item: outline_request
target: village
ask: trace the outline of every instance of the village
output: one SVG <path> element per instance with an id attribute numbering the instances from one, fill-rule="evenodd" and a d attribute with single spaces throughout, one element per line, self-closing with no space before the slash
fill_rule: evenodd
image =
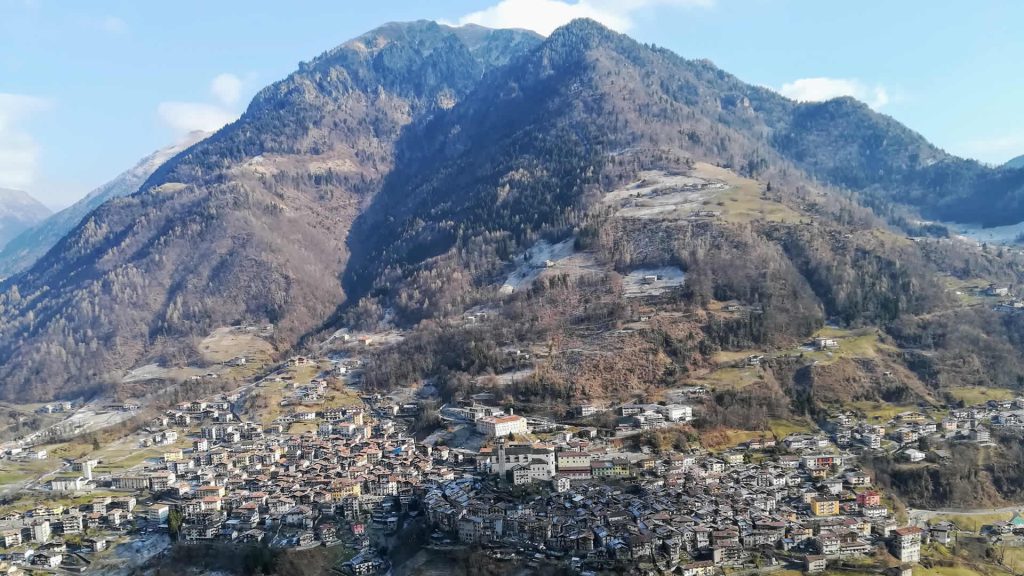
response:
<path id="1" fill-rule="evenodd" d="M 221 543 L 301 550 L 324 546 L 346 550 L 336 572 L 365 575 L 394 573 L 411 556 L 479 547 L 492 562 L 561 563 L 582 574 L 618 570 L 706 575 L 751 568 L 791 569 L 811 573 L 874 562 L 902 575 L 911 574 L 929 540 L 947 542 L 958 530 L 947 522 L 913 522 L 858 464 L 861 454 L 884 451 L 908 463 L 945 457 L 940 448 L 930 455 L 919 449 L 921 437 L 987 444 L 994 427 L 1024 427 L 1024 399 L 993 401 L 934 414 L 907 410 L 884 420 L 838 410 L 818 432 L 796 432 L 780 437 L 767 433 L 716 450 L 657 451 L 631 440 L 651 431 L 686 429 L 699 414 L 703 387 L 681 389 L 673 401 L 574 406 L 561 418 L 524 414 L 481 393 L 438 408 L 438 426 L 415 434 L 412 428 L 426 405 L 405 391 L 389 396 L 360 392 L 361 359 L 356 355 L 327 358 L 293 357 L 275 372 L 231 393 L 181 402 L 146 423 L 137 438 L 138 448 L 154 455 L 125 470 L 110 474 L 92 454 L 73 459 L 35 489 L 46 503 L 0 515 L 0 556 L 8 573 L 32 570 L 71 573 L 95 571 L 111 547 L 149 547 L 157 554 L 174 539 L 182 545 Z M 266 419 L 243 417 L 245 405 L 264 393 L 277 405 L 262 412 Z M 47 453 L 28 444 L 6 449 L 6 459 L 47 459 Z M 987 528 L 994 538 L 1024 530 L 1024 519 L 1017 517 Z M 614 429 L 579 424 L 601 414 L 611 415 Z M 328 405 L 324 399 L 337 396 L 327 381 L 343 386 L 344 404 Z M 399 539 L 408 553 L 400 558 L 386 552 Z M 814 345 L 826 350 L 836 344 L 825 338 Z M 125 413 L 139 408 L 127 402 L 115 408 Z"/>

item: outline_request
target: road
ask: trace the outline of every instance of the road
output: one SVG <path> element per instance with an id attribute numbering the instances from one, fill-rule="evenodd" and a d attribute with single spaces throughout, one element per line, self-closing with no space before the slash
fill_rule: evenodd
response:
<path id="1" fill-rule="evenodd" d="M 1024 512 L 1024 504 L 998 508 L 953 509 L 932 510 L 909 508 L 907 510 L 909 520 L 912 525 L 924 525 L 929 520 L 939 516 L 949 515 L 968 516 L 979 516 L 997 514 L 1010 514 L 1018 512 Z"/>

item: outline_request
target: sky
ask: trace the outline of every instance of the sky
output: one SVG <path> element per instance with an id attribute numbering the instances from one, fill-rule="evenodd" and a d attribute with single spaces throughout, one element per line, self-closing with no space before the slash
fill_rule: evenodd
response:
<path id="1" fill-rule="evenodd" d="M 1024 153 L 1024 84 L 1019 73 L 1024 57 L 1024 2 L 1009 0 L 946 1 L 942 0 L 486 0 L 373 0 L 292 0 L 286 3 L 261 0 L 178 0 L 171 2 L 96 0 L 0 0 L 0 187 L 26 190 L 54 209 L 66 206 L 155 150 L 172 143 L 194 129 L 214 130 L 238 116 L 258 89 L 288 75 L 302 62 L 385 22 L 423 19 L 533 29 L 544 34 L 575 17 L 590 17 L 639 40 L 668 48 L 687 58 L 706 58 L 745 81 L 771 88 L 797 100 L 819 100 L 848 94 L 899 120 L 949 152 L 997 164 Z"/>

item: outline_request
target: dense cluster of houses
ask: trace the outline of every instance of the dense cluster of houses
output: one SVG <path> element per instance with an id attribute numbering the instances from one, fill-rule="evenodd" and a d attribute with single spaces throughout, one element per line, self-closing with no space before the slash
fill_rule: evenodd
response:
<path id="1" fill-rule="evenodd" d="M 164 458 L 166 468 L 113 478 L 116 487 L 147 489 L 164 494 L 171 507 L 180 512 L 183 519 L 181 534 L 184 541 L 260 541 L 272 529 L 277 536 L 277 545 L 304 547 L 339 542 L 343 526 L 349 536 L 361 536 L 370 518 L 383 525 L 397 523 L 396 514 L 414 502 L 414 491 L 426 481 L 443 481 L 455 477 L 447 465 L 448 450 L 439 450 L 440 460 L 418 448 L 411 439 L 398 432 L 386 408 L 376 412 L 366 407 L 335 408 L 313 413 L 318 432 L 289 436 L 278 422 L 265 428 L 251 423 L 236 423 L 217 403 L 191 404 L 185 412 L 169 413 L 168 418 L 181 422 L 183 413 L 199 424 L 200 435 L 187 457 Z"/>
<path id="2" fill-rule="evenodd" d="M 986 427 L 997 428 L 1024 429 L 1024 398 L 1015 398 L 1017 399 L 1000 401 L 992 400 L 980 405 L 950 410 L 949 420 L 956 424 L 955 430 L 961 433 L 965 433 L 978 441 L 989 441 Z M 942 424 L 946 425 L 945 419 Z"/>
<path id="3" fill-rule="evenodd" d="M 0 520 L 0 544 L 9 548 L 11 558 L 27 563 L 39 550 L 28 543 L 46 544 L 37 525 L 47 526 L 46 537 L 52 532 L 62 538 L 89 530 L 110 530 L 143 520 L 150 525 L 166 525 L 172 513 L 181 518 L 179 537 L 182 542 L 269 542 L 274 546 L 302 548 L 343 543 L 361 548 L 367 544 L 367 527 L 379 527 L 383 533 L 396 531 L 400 515 L 415 508 L 426 486 L 456 478 L 453 468 L 464 456 L 448 448 L 419 445 L 400 431 L 404 426 L 395 419 L 403 408 L 368 397 L 363 405 L 344 408 L 325 408 L 315 412 L 295 411 L 266 426 L 239 420 L 232 410 L 233 397 L 183 402 L 148 424 L 142 444 L 168 446 L 158 465 L 151 462 L 121 474 L 99 478 L 93 474 L 99 462 L 85 458 L 74 462 L 70 471 L 49 481 L 52 491 L 82 494 L 95 489 L 124 492 L 124 498 L 97 498 L 82 507 L 24 511 Z M 353 574 L 374 574 L 368 569 L 387 567 L 386 561 L 364 552 L 347 563 Z M 313 420 L 316 432 L 287 434 L 288 422 Z M 191 449 L 176 448 L 179 434 L 191 438 Z M 153 504 L 136 508 L 136 495 L 154 500 Z M 294 389 L 303 390 L 316 386 L 316 381 Z"/>
<path id="4" fill-rule="evenodd" d="M 22 565 L 27 569 L 53 569 L 60 568 L 79 572 L 86 563 L 85 555 L 106 549 L 108 539 L 100 534 L 117 529 L 133 521 L 136 510 L 136 500 L 134 496 L 113 497 L 105 496 L 96 498 L 81 507 L 70 507 L 60 504 L 36 506 L 29 510 L 8 513 L 0 517 L 0 545 L 4 549 L 0 556 L 1 568 L 5 574 L 18 573 Z M 75 537 L 76 544 L 70 548 L 67 541 Z M 93 536 L 84 537 L 87 532 Z"/>
<path id="5" fill-rule="evenodd" d="M 983 443 L 991 442 L 990 427 L 1015 426 L 1024 428 L 1024 399 L 1014 401 L 997 402 L 975 407 L 951 410 L 947 416 L 937 420 L 919 412 L 909 411 L 901 413 L 885 423 L 871 422 L 848 411 L 840 412 L 831 416 L 828 421 L 832 441 L 840 448 L 849 449 L 891 450 L 896 452 L 899 458 L 911 462 L 919 462 L 926 458 L 926 453 L 918 449 L 919 439 L 926 438 Z M 787 446 L 792 439 L 786 438 Z"/>
<path id="6" fill-rule="evenodd" d="M 693 575 L 710 574 L 722 567 L 742 566 L 774 551 L 805 557 L 808 571 L 823 570 L 829 560 L 870 555 L 883 543 L 900 560 L 911 564 L 919 559 L 920 537 L 916 550 L 912 543 L 913 527 L 900 528 L 870 477 L 855 466 L 824 437 L 798 444 L 795 438 L 790 453 L 779 455 L 758 450 L 765 442 L 720 454 L 671 454 L 657 457 L 636 453 L 614 453 L 601 442 L 575 439 L 548 444 L 497 443 L 480 451 L 476 463 L 476 473 L 433 485 L 423 499 L 427 517 L 436 530 L 464 543 L 523 549 L 575 559 L 598 570 L 618 563 L 647 563 Z M 516 490 L 524 485 L 537 488 L 524 494 Z"/>
<path id="7" fill-rule="evenodd" d="M 124 474 L 95 478 L 96 460 L 83 458 L 49 482 L 52 491 L 76 493 L 102 487 L 124 495 L 102 496 L 76 507 L 41 507 L 0 517 L 0 541 L 8 561 L 54 568 L 74 561 L 65 544 L 66 536 L 112 532 L 140 522 L 165 526 L 171 516 L 179 519 L 182 542 L 268 542 L 276 546 L 302 548 L 343 543 L 362 550 L 340 568 L 345 574 L 384 574 L 391 566 L 369 546 L 369 533 L 396 534 L 411 517 L 427 523 L 439 539 L 571 560 L 576 567 L 597 569 L 646 564 L 692 576 L 704 576 L 774 558 L 801 559 L 807 572 L 824 571 L 832 561 L 876 554 L 882 547 L 907 566 L 919 562 L 922 541 L 944 538 L 941 524 L 930 533 L 914 526 L 899 526 L 882 492 L 856 463 L 859 450 L 888 449 L 913 462 L 925 458 L 916 441 L 931 436 L 987 443 L 990 427 L 1024 427 L 1024 399 L 952 410 L 940 421 L 915 412 L 903 412 L 882 425 L 846 411 L 831 415 L 823 432 L 754 438 L 723 452 L 696 451 L 658 455 L 623 449 L 621 443 L 599 438 L 595 428 L 569 428 L 486 405 L 481 398 L 442 408 L 441 418 L 465 425 L 480 441 L 470 449 L 454 449 L 434 441 L 417 442 L 405 434 L 404 418 L 415 418 L 419 407 L 367 396 L 360 405 L 326 408 L 327 382 L 319 377 L 306 382 L 288 382 L 284 404 L 293 407 L 268 425 L 241 420 L 236 412 L 237 396 L 182 402 L 148 424 L 140 445 L 165 447 L 159 463 L 151 461 Z M 681 403 L 628 403 L 615 407 L 622 433 L 692 421 L 692 406 Z M 601 410 L 588 404 L 569 411 L 574 417 L 588 417 Z M 91 538 L 82 544 L 95 552 L 106 546 L 106 538 Z M 339 376 L 361 367 L 352 360 L 334 368 Z M 693 388 L 680 396 L 682 403 L 707 392 Z M 542 443 L 530 434 L 548 426 Z M 314 361 L 297 356 L 288 363 L 300 365 Z M 302 423 L 303 433 L 288 433 L 295 423 Z M 826 350 L 835 343 L 824 341 L 815 344 Z"/>

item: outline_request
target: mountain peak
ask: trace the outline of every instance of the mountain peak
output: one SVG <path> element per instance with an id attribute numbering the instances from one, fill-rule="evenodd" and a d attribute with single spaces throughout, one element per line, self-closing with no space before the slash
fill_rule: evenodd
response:
<path id="1" fill-rule="evenodd" d="M 574 19 L 552 32 L 551 36 L 562 34 L 589 35 L 599 37 L 620 37 L 621 35 L 594 19 L 584 17 Z"/>
<path id="2" fill-rule="evenodd" d="M 577 18 L 553 31 L 547 40 L 547 45 L 569 48 L 580 48 L 588 50 L 600 45 L 611 45 L 625 41 L 636 43 L 627 37 L 612 30 L 595 20 L 588 18 Z"/>
<path id="3" fill-rule="evenodd" d="M 9 189 L 0 188 L 0 216 L 7 216 L 15 213 L 19 213 L 31 216 L 45 217 L 51 213 L 50 209 L 26 192 L 21 190 Z"/>
<path id="4" fill-rule="evenodd" d="M 0 248 L 26 229 L 40 222 L 51 214 L 51 210 L 29 194 L 21 190 L 5 189 L 0 188 Z"/>

